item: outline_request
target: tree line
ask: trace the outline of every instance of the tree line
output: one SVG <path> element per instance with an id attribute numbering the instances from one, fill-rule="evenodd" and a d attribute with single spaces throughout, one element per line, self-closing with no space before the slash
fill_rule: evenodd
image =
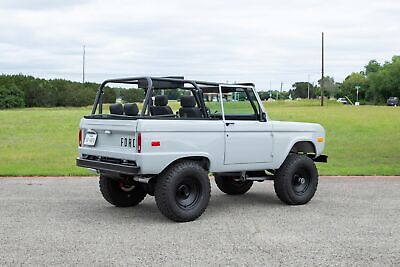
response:
<path id="1" fill-rule="evenodd" d="M 335 82 L 333 78 L 328 76 L 324 77 L 324 96 L 337 98 L 342 97 L 347 97 L 354 102 L 356 101 L 356 86 L 359 87 L 359 100 L 361 103 L 376 104 L 382 104 L 386 102 L 387 98 L 394 96 L 400 97 L 400 56 L 393 56 L 391 60 L 381 64 L 375 60 L 370 60 L 361 72 L 354 72 L 347 76 L 343 82 Z M 272 92 L 266 91 L 259 92 L 262 99 L 268 99 L 270 95 L 274 98 L 286 99 L 290 97 L 295 98 L 319 98 L 321 95 L 321 78 L 316 85 L 306 82 L 297 82 L 292 85 L 292 89 L 287 92 L 280 93 L 276 89 Z"/>
<path id="2" fill-rule="evenodd" d="M 0 108 L 40 107 L 72 106 L 74 107 L 87 106 L 93 104 L 97 90 L 101 84 L 88 82 L 83 84 L 82 83 L 61 79 L 53 79 L 49 80 L 18 74 L 20 75 L 0 75 Z M 139 102 L 143 100 L 144 96 L 143 90 L 131 90 L 124 88 L 115 88 L 105 87 L 103 98 L 104 103 L 114 103 L 118 97 L 128 102 Z"/>
<path id="3" fill-rule="evenodd" d="M 93 104 L 96 92 L 100 84 L 87 82 L 83 84 L 82 83 L 61 79 L 52 79 L 48 80 L 20 74 L 18 75 L 0 75 L 0 108 L 39 107 L 74 106 L 87 106 Z M 328 76 L 324 78 L 324 93 L 325 97 L 348 97 L 351 101 L 356 101 L 356 86 L 360 88 L 359 93 L 359 99 L 361 103 L 380 104 L 384 103 L 390 95 L 400 97 L 400 56 L 393 56 L 391 60 L 381 64 L 375 60 L 369 61 L 362 71 L 352 73 L 341 83 L 335 82 L 333 78 Z M 292 85 L 292 89 L 286 92 L 279 92 L 278 90 L 270 91 L 263 90 L 259 92 L 261 99 L 265 100 L 271 97 L 276 99 L 299 98 L 318 98 L 321 94 L 321 80 L 319 80 L 317 85 L 306 82 L 297 82 Z M 144 98 L 144 90 L 132 90 L 125 88 L 105 87 L 103 101 L 106 103 L 114 103 L 118 97 L 127 102 L 141 102 Z M 181 90 L 165 90 L 164 94 L 168 95 L 169 99 L 178 99 L 184 92 Z"/>

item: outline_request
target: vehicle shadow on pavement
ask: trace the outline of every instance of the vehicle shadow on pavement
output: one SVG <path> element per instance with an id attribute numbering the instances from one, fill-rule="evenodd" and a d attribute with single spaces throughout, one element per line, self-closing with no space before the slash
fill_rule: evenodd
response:
<path id="1" fill-rule="evenodd" d="M 78 219 L 83 217 L 90 218 L 94 220 L 100 220 L 104 222 L 125 224 L 134 222 L 138 224 L 152 222 L 152 224 L 171 222 L 161 214 L 156 205 L 154 197 L 147 196 L 145 201 L 134 207 L 129 207 L 123 208 L 115 207 L 105 202 L 101 203 L 101 199 L 89 205 L 82 206 L 76 215 Z M 227 210 L 235 210 L 240 209 L 244 210 L 254 208 L 275 208 L 278 206 L 284 206 L 276 196 L 270 192 L 249 192 L 243 195 L 238 195 L 234 196 L 221 193 L 216 193 L 212 194 L 209 204 L 207 208 L 206 212 L 215 216 L 224 216 Z"/>
<path id="2" fill-rule="evenodd" d="M 262 207 L 275 206 L 273 207 L 279 206 L 283 206 L 283 204 L 275 195 L 265 192 L 266 193 L 256 192 L 249 192 L 243 195 L 232 195 L 220 194 L 212 195 L 210 201 L 209 205 L 207 209 L 209 211 L 217 212 L 222 211 L 227 208 L 249 208 L 257 206 Z"/>
<path id="3" fill-rule="evenodd" d="M 120 208 L 112 206 L 106 203 L 88 211 L 82 211 L 92 213 L 93 216 L 99 217 L 103 220 L 114 222 L 118 221 L 122 223 L 127 222 L 131 224 L 132 220 L 138 223 L 147 223 L 151 221 L 153 223 L 160 223 L 171 222 L 163 216 L 159 211 L 155 202 L 154 197 L 147 196 L 145 201 L 134 207 Z M 266 208 L 270 207 L 275 208 L 278 206 L 285 206 L 275 195 L 269 192 L 249 192 L 243 195 L 235 195 L 235 196 L 218 193 L 212 195 L 208 206 L 206 212 L 216 216 L 220 215 L 223 216 L 227 210 L 234 209 L 248 209 L 257 207 Z"/>
<path id="4" fill-rule="evenodd" d="M 168 220 L 162 216 L 162 215 L 159 211 L 153 197 L 147 197 L 149 201 L 144 202 L 134 207 L 125 207 L 123 208 L 119 207 L 115 207 L 105 202 L 104 205 L 97 207 L 97 209 L 93 210 L 97 215 L 102 217 L 101 220 L 109 220 L 112 222 L 118 221 L 123 222 L 132 222 L 132 220 L 139 223 L 140 222 L 164 222 Z"/>

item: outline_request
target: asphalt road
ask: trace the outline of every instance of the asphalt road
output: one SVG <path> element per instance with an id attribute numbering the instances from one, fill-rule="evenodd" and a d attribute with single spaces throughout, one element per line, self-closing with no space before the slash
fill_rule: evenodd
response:
<path id="1" fill-rule="evenodd" d="M 153 265 L 185 266 L 192 265 L 237 265 L 267 266 L 286 265 L 320 265 L 365 266 L 400 265 L 400 178 L 387 178 L 322 178 L 315 198 L 308 205 L 292 207 L 282 204 L 274 194 L 272 182 L 256 183 L 248 194 L 241 196 L 229 196 L 220 192 L 212 181 L 212 197 L 207 210 L 198 220 L 188 223 L 173 223 L 160 214 L 152 197 L 148 197 L 139 206 L 131 208 L 115 208 L 104 201 L 99 193 L 97 178 L 0 178 L 0 265 L 12 266 L 19 265 L 128 265 L 132 266 Z"/>

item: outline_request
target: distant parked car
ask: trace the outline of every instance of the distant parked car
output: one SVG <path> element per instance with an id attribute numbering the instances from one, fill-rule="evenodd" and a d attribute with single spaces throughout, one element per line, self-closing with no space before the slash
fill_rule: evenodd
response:
<path id="1" fill-rule="evenodd" d="M 399 98 L 397 97 L 389 97 L 387 101 L 387 105 L 390 106 L 398 106 L 399 104 Z"/>
<path id="2" fill-rule="evenodd" d="M 347 104 L 348 104 L 348 102 L 346 98 L 338 98 L 337 101 L 338 103 Z"/>

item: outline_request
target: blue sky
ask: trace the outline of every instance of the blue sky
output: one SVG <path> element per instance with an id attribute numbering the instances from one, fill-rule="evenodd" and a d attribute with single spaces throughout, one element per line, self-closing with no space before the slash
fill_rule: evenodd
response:
<path id="1" fill-rule="evenodd" d="M 382 62 L 389 59 L 395 54 L 400 54 L 400 1 L 346 1 L 317 1 L 313 0 L 295 1 L 286 0 L 276 1 L 207 1 L 176 1 L 74 0 L 67 1 L 47 0 L 15 0 L 0 2 L 0 73 L 22 73 L 48 78 L 64 78 L 81 81 L 82 69 L 82 45 L 86 44 L 86 80 L 98 82 L 107 78 L 138 75 L 183 75 L 188 78 L 205 80 L 239 82 L 254 81 L 259 89 L 272 87 L 277 89 L 282 81 L 286 90 L 296 81 L 306 81 L 309 75 L 312 83 L 320 78 L 321 32 L 325 31 L 326 53 L 326 74 L 340 81 L 353 71 L 359 71 L 371 58 Z"/>

